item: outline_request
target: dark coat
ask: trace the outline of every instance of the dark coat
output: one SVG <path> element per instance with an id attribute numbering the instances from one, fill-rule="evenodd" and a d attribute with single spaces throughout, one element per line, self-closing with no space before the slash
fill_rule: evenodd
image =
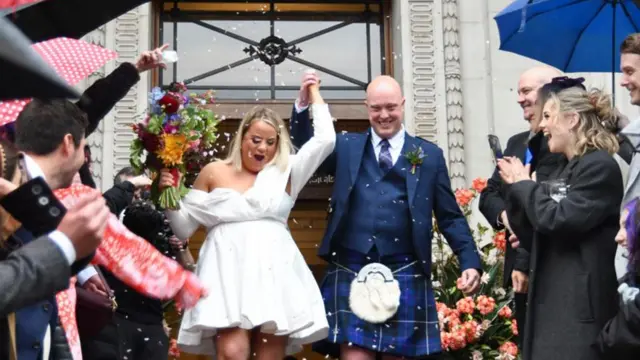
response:
<path id="1" fill-rule="evenodd" d="M 90 134 L 98 127 L 99 123 L 102 119 L 127 93 L 139 80 L 139 75 L 134 65 L 125 62 L 105 78 L 97 81 L 85 91 L 77 104 L 81 109 L 87 113 L 88 121 L 86 136 Z M 55 360 L 64 360 L 71 359 L 69 348 L 64 332 L 59 325 L 52 331 L 51 338 L 51 344 L 50 359 Z M 9 343 L 8 332 L 0 330 L 0 359 L 8 359 Z M 85 267 L 90 259 L 84 259 L 75 263 L 71 270 L 72 276 Z M 25 208 L 35 209 L 38 205 L 35 199 L 33 203 L 24 201 L 21 205 Z M 3 324 L 0 328 L 6 330 L 6 321 L 3 317 L 1 320 Z M 43 218 L 35 216 L 34 219 Z M 58 225 L 53 225 L 54 229 Z M 6 258 L 5 254 L 2 258 Z"/>
<path id="2" fill-rule="evenodd" d="M 633 300 L 626 303 L 620 301 L 620 306 L 618 312 L 615 317 L 608 322 L 600 333 L 595 346 L 602 355 L 603 359 L 612 360 L 633 360 L 638 359 L 640 352 L 640 293 Z M 637 287 L 640 282 L 640 275 L 636 273 L 629 273 L 620 281 L 632 287 Z"/>
<path id="3" fill-rule="evenodd" d="M 504 224 L 501 223 L 500 214 L 507 209 L 505 201 L 505 187 L 499 174 L 499 170 L 497 166 L 487 183 L 487 187 L 481 192 L 479 200 L 479 210 L 495 230 L 505 230 Z M 529 271 L 529 253 L 523 248 L 514 249 L 507 240 L 504 267 L 504 277 L 503 286 L 507 288 L 511 288 L 511 274 L 514 269 L 526 273 Z M 504 157 L 516 157 L 524 162 L 530 132 L 526 131 L 515 135 L 510 138 L 504 151 Z M 507 239 L 510 233 L 507 229 Z"/>
<path id="4" fill-rule="evenodd" d="M 623 191 L 621 173 L 617 163 L 609 154 L 603 151 L 593 151 L 575 158 L 551 175 L 549 179 L 565 179 L 570 188 L 565 198 L 557 202 L 550 197 L 542 185 L 533 181 L 521 181 L 510 186 L 507 191 L 507 202 L 522 207 L 530 224 L 535 231 L 531 245 L 530 276 L 527 315 L 523 354 L 523 360 L 556 360 L 577 359 L 584 360 L 599 359 L 598 353 L 591 347 L 606 322 L 613 317 L 617 309 L 617 283 L 614 266 L 616 247 L 614 237 L 618 230 L 619 212 Z"/>

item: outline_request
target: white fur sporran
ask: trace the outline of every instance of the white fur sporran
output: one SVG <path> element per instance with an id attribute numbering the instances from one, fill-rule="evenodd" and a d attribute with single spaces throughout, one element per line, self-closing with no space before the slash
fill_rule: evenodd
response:
<path id="1" fill-rule="evenodd" d="M 371 263 L 362 268 L 351 283 L 349 298 L 349 302 L 350 308 L 357 317 L 370 323 L 383 323 L 393 317 L 397 311 L 400 304 L 400 300 L 401 292 L 398 281 L 394 278 L 392 271 L 385 265 L 378 263 Z"/>

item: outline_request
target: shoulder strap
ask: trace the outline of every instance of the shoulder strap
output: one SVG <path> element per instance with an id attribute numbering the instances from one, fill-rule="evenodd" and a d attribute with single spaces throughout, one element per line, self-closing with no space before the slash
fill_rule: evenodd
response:
<path id="1" fill-rule="evenodd" d="M 16 314 L 14 313 L 10 313 L 7 317 L 8 325 L 9 329 L 10 345 L 9 353 L 10 351 L 10 360 L 18 360 L 17 350 L 16 345 Z"/>

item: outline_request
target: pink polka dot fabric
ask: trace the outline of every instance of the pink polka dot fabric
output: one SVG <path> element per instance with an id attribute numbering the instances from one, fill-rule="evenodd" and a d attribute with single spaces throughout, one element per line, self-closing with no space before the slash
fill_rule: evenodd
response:
<path id="1" fill-rule="evenodd" d="M 0 8 L 15 8 L 24 5 L 32 3 L 38 2 L 41 0 L 0 0 Z"/>
<path id="2" fill-rule="evenodd" d="M 109 61 L 117 57 L 117 52 L 80 40 L 63 37 L 45 41 L 32 45 L 32 47 L 57 73 L 61 77 L 71 85 L 75 86 L 82 80 L 105 65 Z M 20 99 L 10 101 L 0 102 L 0 126 L 2 126 L 15 121 L 22 110 L 31 99 Z"/>

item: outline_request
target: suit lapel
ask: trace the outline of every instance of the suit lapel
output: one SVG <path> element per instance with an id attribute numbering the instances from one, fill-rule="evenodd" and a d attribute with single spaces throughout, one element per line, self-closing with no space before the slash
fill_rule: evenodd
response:
<path id="1" fill-rule="evenodd" d="M 366 136 L 357 136 L 351 137 L 349 143 L 350 147 L 349 168 L 350 173 L 351 185 L 355 184 L 363 158 L 364 154 L 365 148 L 369 143 L 370 139 L 369 130 L 364 135 Z"/>
<path id="2" fill-rule="evenodd" d="M 405 178 L 407 191 L 407 195 L 410 209 L 414 208 L 413 207 L 413 203 L 415 196 L 417 185 L 419 178 L 421 172 L 420 165 L 416 165 L 415 174 L 411 172 L 413 165 L 407 160 L 406 155 L 409 152 L 415 151 L 419 148 L 419 144 L 417 142 L 414 137 L 405 132 L 405 140 L 404 145 L 399 158 L 397 162 L 402 162 L 404 168 L 406 168 L 406 174 Z"/>
<path id="3" fill-rule="evenodd" d="M 627 195 L 630 190 L 634 188 L 634 185 L 636 181 L 637 181 L 640 174 L 640 157 L 635 154 L 634 155 L 629 168 L 629 172 L 627 184 L 625 191 L 625 195 Z"/>
<path id="4" fill-rule="evenodd" d="M 515 156 L 519 159 L 524 163 L 525 163 L 526 158 L 526 154 L 528 147 L 528 134 L 516 142 L 515 141 L 515 146 L 513 150 L 513 153 L 509 155 L 511 156 Z"/>

